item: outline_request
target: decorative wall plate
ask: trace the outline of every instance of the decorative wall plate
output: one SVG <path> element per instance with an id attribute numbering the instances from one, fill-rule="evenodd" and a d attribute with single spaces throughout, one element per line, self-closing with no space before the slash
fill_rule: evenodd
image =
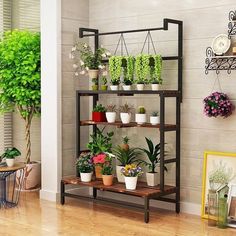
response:
<path id="1" fill-rule="evenodd" d="M 224 34 L 219 34 L 219 35 L 215 37 L 212 43 L 212 48 L 213 52 L 217 55 L 222 55 L 228 51 L 230 47 L 231 43 L 231 41 L 228 37 L 228 35 Z"/>

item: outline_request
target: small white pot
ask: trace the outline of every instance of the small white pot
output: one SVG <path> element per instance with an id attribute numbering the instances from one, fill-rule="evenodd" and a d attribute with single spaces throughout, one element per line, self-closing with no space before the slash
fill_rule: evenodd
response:
<path id="1" fill-rule="evenodd" d="M 125 182 L 125 178 L 124 177 L 121 173 L 121 169 L 125 167 L 123 166 L 116 166 L 116 175 L 118 182 L 124 183 Z"/>
<path id="2" fill-rule="evenodd" d="M 131 114 L 129 113 L 120 113 L 120 117 L 123 124 L 127 124 L 130 123 L 131 118 Z"/>
<path id="3" fill-rule="evenodd" d="M 81 181 L 84 182 L 91 182 L 93 172 L 89 173 L 80 173 Z"/>
<path id="4" fill-rule="evenodd" d="M 140 90 L 144 90 L 144 84 L 137 84 L 136 87 L 137 85 L 137 90 L 142 91 Z"/>
<path id="5" fill-rule="evenodd" d="M 123 89 L 124 91 L 128 91 L 131 90 L 131 85 L 123 85 Z"/>
<path id="6" fill-rule="evenodd" d="M 114 123 L 116 119 L 116 112 L 106 112 L 106 118 L 108 123 Z"/>
<path id="7" fill-rule="evenodd" d="M 114 91 L 118 90 L 119 88 L 119 86 L 117 85 L 110 85 L 110 89 Z"/>
<path id="8" fill-rule="evenodd" d="M 158 173 L 146 173 L 146 178 L 148 187 L 149 186 L 157 186 L 158 184 Z"/>
<path id="9" fill-rule="evenodd" d="M 151 84 L 152 90 L 155 91 L 159 90 L 159 84 Z"/>
<path id="10" fill-rule="evenodd" d="M 138 177 L 137 176 L 135 177 L 126 177 L 125 175 L 124 179 L 125 177 L 125 183 L 126 189 L 131 190 L 135 190 L 136 189 Z"/>
<path id="11" fill-rule="evenodd" d="M 6 158 L 6 163 L 8 167 L 13 167 L 15 162 L 15 161 L 14 157 L 13 159 L 10 159 Z"/>
<path id="12" fill-rule="evenodd" d="M 137 123 L 138 124 L 142 124 L 146 123 L 146 114 L 135 114 L 135 120 Z"/>
<path id="13" fill-rule="evenodd" d="M 97 79 L 98 78 L 99 70 L 88 70 L 88 74 L 90 79 Z"/>
<path id="14" fill-rule="evenodd" d="M 156 125 L 160 123 L 160 117 L 158 116 L 150 116 L 150 122 L 152 125 Z"/>

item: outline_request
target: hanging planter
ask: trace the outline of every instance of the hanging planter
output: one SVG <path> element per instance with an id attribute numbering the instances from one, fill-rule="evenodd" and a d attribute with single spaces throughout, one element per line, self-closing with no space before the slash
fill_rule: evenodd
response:
<path id="1" fill-rule="evenodd" d="M 151 55 L 149 59 L 150 71 L 150 78 L 149 83 L 151 83 L 152 89 L 154 91 L 160 90 L 159 89 L 159 85 L 162 84 L 161 71 L 162 73 L 162 59 L 161 55 Z"/>
<path id="2" fill-rule="evenodd" d="M 109 60 L 109 70 L 111 78 L 111 87 L 110 85 L 111 90 L 118 90 L 118 87 L 120 83 L 120 78 L 122 71 L 122 56 L 112 56 Z"/>
<path id="3" fill-rule="evenodd" d="M 225 94 L 221 92 L 213 92 L 212 94 L 208 96 L 203 100 L 204 106 L 204 112 L 206 116 L 211 117 L 216 117 L 220 116 L 224 118 L 226 118 L 231 115 L 233 110 L 234 110 L 234 106 L 229 99 L 229 97 Z"/>
<path id="4" fill-rule="evenodd" d="M 123 79 L 124 77 L 123 84 L 123 90 L 131 90 L 131 87 L 134 82 L 134 70 L 135 60 L 133 56 L 125 56 L 127 57 L 123 57 L 122 63 L 123 73 Z"/>

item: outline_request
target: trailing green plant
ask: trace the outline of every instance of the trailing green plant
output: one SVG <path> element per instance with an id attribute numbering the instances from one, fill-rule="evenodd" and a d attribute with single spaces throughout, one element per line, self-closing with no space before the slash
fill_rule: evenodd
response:
<path id="1" fill-rule="evenodd" d="M 119 85 L 120 83 L 120 78 L 122 71 L 122 61 L 123 57 L 121 56 L 113 56 L 109 58 L 109 70 L 111 78 L 111 84 L 114 85 Z"/>
<path id="2" fill-rule="evenodd" d="M 136 83 L 139 84 L 144 84 L 148 82 L 148 77 L 150 73 L 150 68 L 149 63 L 150 55 L 147 55 L 141 54 L 136 57 L 135 67 L 136 77 Z"/>
<path id="3" fill-rule="evenodd" d="M 30 164 L 31 150 L 31 145 L 30 130 L 33 117 L 39 115 L 41 111 L 41 104 L 40 59 L 40 34 L 33 32 L 15 30 L 6 32 L 0 40 L 0 112 L 3 113 L 18 110 L 25 123 L 25 129 L 26 151 L 25 162 Z"/>
<path id="4" fill-rule="evenodd" d="M 122 59 L 125 61 L 123 68 L 124 81 L 122 82 L 126 85 L 132 85 L 134 81 L 134 70 L 135 60 L 133 56 L 127 56 Z"/>
<path id="5" fill-rule="evenodd" d="M 149 160 L 149 162 L 145 161 L 146 160 L 142 160 L 138 163 L 140 164 L 143 164 L 147 166 L 149 169 L 151 173 L 155 173 L 155 169 L 156 167 L 160 162 L 160 143 L 154 146 L 154 145 L 151 139 L 145 137 L 146 142 L 148 146 L 148 149 L 140 148 L 147 156 Z M 167 170 L 166 166 L 165 165 L 164 168 L 166 172 Z"/>
<path id="6" fill-rule="evenodd" d="M 106 76 L 103 76 L 101 77 L 102 85 L 107 85 L 107 77 Z"/>
<path id="7" fill-rule="evenodd" d="M 112 146 L 112 142 L 111 141 L 114 134 L 114 132 L 107 132 L 105 135 L 103 132 L 105 128 L 105 127 L 101 130 L 97 128 L 96 127 L 96 131 L 92 134 L 90 136 L 91 140 L 87 145 L 87 147 L 90 151 L 92 155 L 96 155 L 102 153 L 111 153 Z"/>
<path id="8" fill-rule="evenodd" d="M 151 115 L 151 116 L 156 117 L 160 114 L 159 113 L 158 111 L 153 111 Z"/>
<path id="9" fill-rule="evenodd" d="M 124 103 L 126 104 L 120 106 L 119 109 L 120 112 L 123 113 L 132 113 L 133 109 L 134 109 L 132 105 L 131 107 L 128 103 Z"/>
<path id="10" fill-rule="evenodd" d="M 94 169 L 92 155 L 91 157 L 91 153 L 87 153 L 83 152 L 85 153 L 81 153 L 77 161 L 76 162 L 76 167 L 78 172 L 83 173 L 91 173 L 93 170 Z"/>
<path id="11" fill-rule="evenodd" d="M 93 108 L 93 112 L 106 112 L 106 108 L 101 104 L 98 104 Z"/>
<path id="12" fill-rule="evenodd" d="M 138 114 L 145 114 L 146 112 L 145 107 L 143 106 L 139 106 L 138 109 Z"/>
<path id="13" fill-rule="evenodd" d="M 14 148 L 7 148 L 4 153 L 0 156 L 0 160 L 2 160 L 3 158 L 12 159 L 16 159 L 14 158 L 21 155 L 21 153 L 17 148 L 13 147 Z"/>
<path id="14" fill-rule="evenodd" d="M 116 105 L 111 104 L 107 106 L 106 109 L 107 112 L 117 112 Z"/>
<path id="15" fill-rule="evenodd" d="M 117 157 L 115 158 L 119 161 L 121 166 L 125 166 L 125 165 L 134 163 L 139 161 L 139 159 L 138 159 L 141 153 L 138 149 L 139 148 L 134 148 L 124 149 L 120 146 L 118 145 L 117 147 L 112 150 L 112 153 Z"/>
<path id="16" fill-rule="evenodd" d="M 155 84 L 162 84 L 162 80 L 161 76 L 162 70 L 162 59 L 161 55 L 153 55 L 149 57 L 152 58 L 153 62 L 153 65 L 150 66 L 150 83 Z"/>

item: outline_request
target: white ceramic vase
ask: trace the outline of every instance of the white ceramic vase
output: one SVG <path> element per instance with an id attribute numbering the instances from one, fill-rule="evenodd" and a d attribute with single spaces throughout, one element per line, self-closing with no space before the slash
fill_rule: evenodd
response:
<path id="1" fill-rule="evenodd" d="M 106 118 L 108 123 L 114 123 L 116 119 L 116 112 L 106 112 Z"/>
<path id="2" fill-rule="evenodd" d="M 110 85 L 110 89 L 113 91 L 117 91 L 119 89 L 119 85 Z"/>
<path id="3" fill-rule="evenodd" d="M 156 91 L 159 90 L 159 84 L 151 84 L 152 90 L 152 91 Z"/>
<path id="4" fill-rule="evenodd" d="M 91 173 L 80 173 L 80 177 L 82 182 L 91 182 L 93 172 L 89 172 Z"/>
<path id="5" fill-rule="evenodd" d="M 131 190 L 135 190 L 136 189 L 138 177 L 137 176 L 135 177 L 126 177 L 125 175 L 124 179 L 125 177 L 125 183 L 126 189 Z"/>
<path id="6" fill-rule="evenodd" d="M 137 123 L 138 124 L 142 124 L 146 123 L 146 114 L 135 114 L 135 120 Z"/>
<path id="7" fill-rule="evenodd" d="M 152 125 L 156 125 L 160 123 L 160 117 L 158 116 L 150 116 L 150 122 Z"/>
<path id="8" fill-rule="evenodd" d="M 148 187 L 149 186 L 157 186 L 158 184 L 158 173 L 152 173 L 148 172 L 150 173 L 146 173 L 146 178 Z"/>
<path id="9" fill-rule="evenodd" d="M 137 90 L 141 91 L 144 90 L 144 84 L 137 84 L 136 87 L 137 85 Z"/>
<path id="10" fill-rule="evenodd" d="M 129 113 L 120 113 L 120 117 L 123 124 L 127 124 L 130 123 L 131 118 L 131 114 Z"/>
<path id="11" fill-rule="evenodd" d="M 123 89 L 124 91 L 128 91 L 131 90 L 131 85 L 123 85 Z"/>
<path id="12" fill-rule="evenodd" d="M 15 159 L 13 158 L 6 158 L 6 163 L 8 167 L 13 167 L 15 162 Z"/>
<path id="13" fill-rule="evenodd" d="M 116 175 L 118 182 L 124 183 L 125 182 L 125 178 L 124 177 L 121 173 L 121 169 L 125 167 L 123 166 L 116 166 Z"/>
<path id="14" fill-rule="evenodd" d="M 88 70 L 88 74 L 90 79 L 97 79 L 98 78 L 99 70 Z"/>

